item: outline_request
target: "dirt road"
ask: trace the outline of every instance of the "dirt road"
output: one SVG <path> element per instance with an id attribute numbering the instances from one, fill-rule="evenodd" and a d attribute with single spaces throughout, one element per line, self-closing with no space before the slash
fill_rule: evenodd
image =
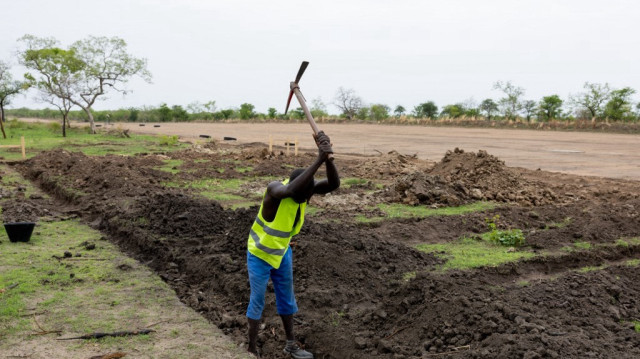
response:
<path id="1" fill-rule="evenodd" d="M 374 155 L 376 151 L 386 152 L 394 150 L 407 154 L 417 153 L 420 158 L 437 161 L 441 159 L 445 152 L 457 147 L 470 151 L 484 150 L 503 159 L 508 166 L 512 166 L 584 175 L 640 180 L 640 136 L 618 134 L 575 132 L 547 132 L 527 130 L 491 129 L 352 124 L 321 124 L 321 128 L 331 137 L 336 153 L 352 153 Z M 143 128 L 136 123 L 126 123 L 120 125 L 138 133 L 167 134 L 194 138 L 200 135 L 210 135 L 213 139 L 222 140 L 223 136 L 236 137 L 239 143 L 258 142 L 268 143 L 270 133 L 281 146 L 287 139 L 293 140 L 297 136 L 302 149 L 309 149 L 314 146 L 307 123 L 291 124 L 258 123 L 244 124 L 204 123 L 162 123 L 159 128 L 147 123 Z"/>

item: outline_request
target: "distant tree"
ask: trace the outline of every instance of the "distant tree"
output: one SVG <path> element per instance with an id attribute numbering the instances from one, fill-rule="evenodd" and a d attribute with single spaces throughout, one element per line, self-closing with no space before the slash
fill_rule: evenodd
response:
<path id="1" fill-rule="evenodd" d="M 268 117 L 271 119 L 275 119 L 277 116 L 277 112 L 276 108 L 271 107 L 269 108 L 268 109 Z"/>
<path id="2" fill-rule="evenodd" d="M 570 97 L 570 102 L 577 107 L 576 112 L 580 112 L 581 109 L 586 109 L 589 113 L 592 120 L 601 119 L 604 117 L 604 106 L 609 100 L 611 96 L 611 89 L 607 83 L 603 84 L 599 84 L 586 82 L 583 87 L 586 91 Z"/>
<path id="3" fill-rule="evenodd" d="M 629 120 L 633 118 L 633 116 L 630 98 L 636 91 L 630 87 L 626 87 L 621 89 L 611 91 L 610 96 L 610 100 L 605 104 L 604 113 L 605 117 L 614 120 Z"/>
<path id="4" fill-rule="evenodd" d="M 162 103 L 156 110 L 157 114 L 158 112 L 159 121 L 164 122 L 170 122 L 172 119 L 172 115 L 171 110 L 167 105 L 166 103 Z"/>
<path id="5" fill-rule="evenodd" d="M 137 58 L 127 52 L 127 44 L 123 39 L 116 37 L 100 37 L 90 36 L 85 39 L 76 42 L 71 45 L 70 49 L 85 65 L 82 70 L 83 80 L 78 89 L 79 96 L 71 97 L 73 102 L 85 111 L 89 120 L 92 133 L 95 133 L 95 129 L 92 108 L 98 98 L 104 95 L 110 90 L 126 94 L 127 90 L 122 87 L 134 76 L 138 76 L 147 82 L 151 82 L 151 74 L 147 68 L 147 59 Z"/>
<path id="6" fill-rule="evenodd" d="M 311 103 L 310 111 L 313 117 L 324 117 L 328 116 L 327 107 L 320 97 L 317 98 L 312 100 Z"/>
<path id="7" fill-rule="evenodd" d="M 194 101 L 186 105 L 186 111 L 191 114 L 196 114 L 204 112 L 205 108 L 203 104 L 198 101 Z"/>
<path id="8" fill-rule="evenodd" d="M 232 109 L 227 109 L 223 110 L 220 110 L 214 113 L 213 114 L 214 119 L 219 120 L 224 120 L 232 118 L 234 116 L 234 112 L 236 112 Z"/>
<path id="9" fill-rule="evenodd" d="M 175 121 L 180 122 L 184 122 L 189 120 L 189 115 L 188 113 L 182 106 L 178 105 L 174 105 L 171 109 L 172 119 Z"/>
<path id="10" fill-rule="evenodd" d="M 399 117 L 403 115 L 406 111 L 406 110 L 403 106 L 399 105 L 398 104 L 394 110 L 394 112 L 395 116 Z"/>
<path id="11" fill-rule="evenodd" d="M 522 102 L 522 109 L 525 115 L 526 121 L 530 122 L 538 107 L 538 105 L 535 101 L 531 100 L 526 100 Z"/>
<path id="12" fill-rule="evenodd" d="M 461 104 L 455 104 L 451 105 L 446 105 L 443 109 L 440 114 L 441 115 L 439 116 L 456 118 L 465 115 L 465 109 L 463 105 Z"/>
<path id="13" fill-rule="evenodd" d="M 370 114 L 369 115 L 372 120 L 377 121 L 383 120 L 388 118 L 390 109 L 387 105 L 381 104 L 375 104 L 371 105 L 369 110 Z"/>
<path id="14" fill-rule="evenodd" d="M 499 109 L 497 104 L 491 99 L 486 99 L 480 104 L 479 109 L 480 111 L 485 113 L 488 120 L 490 120 L 492 116 L 492 114 L 497 113 Z"/>
<path id="15" fill-rule="evenodd" d="M 212 100 L 203 104 L 203 105 L 208 112 L 212 114 L 215 112 L 216 112 L 216 101 Z"/>
<path id="16" fill-rule="evenodd" d="M 543 97 L 538 106 L 540 119 L 547 121 L 560 117 L 562 112 L 561 109 L 563 104 L 563 100 L 557 95 L 552 95 Z"/>
<path id="17" fill-rule="evenodd" d="M 365 120 L 369 118 L 370 118 L 370 108 L 365 106 L 364 106 L 360 108 L 356 114 L 355 117 L 361 120 Z"/>
<path id="18" fill-rule="evenodd" d="M 303 111 L 302 107 L 297 107 L 297 108 L 290 110 L 288 113 L 289 118 L 298 119 L 296 120 L 301 120 L 306 117 L 305 116 L 304 109 Z"/>
<path id="19" fill-rule="evenodd" d="M 251 119 L 255 117 L 254 106 L 254 105 L 248 103 L 244 103 L 240 105 L 239 115 L 240 119 Z"/>
<path id="20" fill-rule="evenodd" d="M 18 40 L 26 46 L 18 52 L 20 63 L 30 70 L 25 76 L 30 86 L 36 87 L 40 94 L 37 99 L 51 104 L 57 107 L 61 113 L 63 122 L 62 129 L 63 137 L 66 137 L 66 130 L 69 112 L 74 103 L 73 97 L 77 95 L 78 84 L 82 81 L 82 72 L 87 65 L 75 56 L 74 50 L 65 50 L 57 47 L 57 41 L 52 38 L 38 38 L 30 35 L 26 35 Z"/>
<path id="21" fill-rule="evenodd" d="M 22 81 L 14 81 L 10 72 L 10 67 L 8 63 L 0 61 L 0 128 L 5 139 L 6 135 L 4 127 L 5 117 L 5 106 L 9 105 L 11 98 L 27 88 L 29 87 L 28 82 Z"/>
<path id="22" fill-rule="evenodd" d="M 343 115 L 349 119 L 351 119 L 356 116 L 356 115 L 363 106 L 363 102 L 361 98 L 356 95 L 354 89 L 344 89 L 343 87 L 339 87 L 334 100 L 334 105 L 340 109 L 342 115 Z"/>
<path id="23" fill-rule="evenodd" d="M 499 81 L 494 84 L 493 88 L 499 90 L 503 92 L 505 96 L 498 101 L 499 105 L 502 109 L 504 117 L 512 120 L 517 118 L 519 112 L 522 108 L 521 98 L 524 94 L 524 89 L 520 87 L 515 86 L 510 82 L 505 82 Z"/>
<path id="24" fill-rule="evenodd" d="M 422 103 L 414 107 L 413 113 L 415 117 L 424 118 L 433 118 L 437 117 L 438 113 L 438 108 L 433 101 L 427 101 L 429 102 Z"/>
<path id="25" fill-rule="evenodd" d="M 128 109 L 129 113 L 129 115 L 127 119 L 127 121 L 131 122 L 135 122 L 138 120 L 138 116 L 140 112 L 140 110 L 134 107 L 132 107 Z"/>

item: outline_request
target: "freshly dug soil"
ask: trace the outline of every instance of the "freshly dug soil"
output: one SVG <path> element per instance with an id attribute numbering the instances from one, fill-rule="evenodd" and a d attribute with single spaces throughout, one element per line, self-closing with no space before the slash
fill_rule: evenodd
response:
<path id="1" fill-rule="evenodd" d="M 296 316 L 298 339 L 319 358 L 417 358 L 439 353 L 441 357 L 472 358 L 531 358 L 640 357 L 640 337 L 629 323 L 640 316 L 640 269 L 626 264 L 629 259 L 640 258 L 638 245 L 614 246 L 616 239 L 640 235 L 638 183 L 625 182 L 610 191 L 611 182 L 582 179 L 589 190 L 567 201 L 537 191 L 519 206 L 519 200 L 506 200 L 507 205 L 488 212 L 456 216 L 391 221 L 362 226 L 335 216 L 318 223 L 310 217 L 293 244 L 295 288 L 300 311 Z M 176 290 L 182 301 L 200 312 L 241 343 L 247 335 L 245 314 L 249 293 L 245 261 L 248 230 L 259 208 L 227 210 L 214 201 L 193 197 L 179 190 L 164 188 L 159 181 L 172 175 L 152 169 L 159 164 L 154 156 L 123 157 L 119 156 L 91 157 L 64 151 L 45 152 L 18 166 L 22 173 L 63 202 L 68 211 L 77 213 L 155 271 Z M 549 255 L 491 268 L 442 272 L 435 269 L 443 260 L 415 249 L 417 243 L 447 243 L 460 237 L 486 231 L 484 218 L 501 215 L 500 227 L 519 227 L 526 233 L 530 251 L 548 251 Z M 460 181 L 468 191 L 476 187 L 496 200 L 500 185 L 525 191 L 534 180 L 543 183 L 548 174 L 532 171 L 521 177 L 488 154 L 471 154 L 455 151 L 428 173 L 440 177 L 460 202 L 470 200 L 460 188 L 446 183 Z M 259 343 L 265 358 L 283 358 L 284 335 L 270 287 Z M 569 252 L 559 249 L 584 239 L 593 243 L 593 251 Z M 271 164 L 274 159 L 234 159 L 236 166 Z M 571 185 L 564 176 L 539 188 L 564 188 Z M 602 265 L 602 269 L 580 272 L 578 268 Z M 284 166 L 271 173 L 288 173 L 290 167 Z M 203 154 L 202 160 L 218 154 Z"/>
<path id="2" fill-rule="evenodd" d="M 394 182 L 390 194 L 391 200 L 400 201 L 407 204 L 415 204 L 457 206 L 474 201 L 483 200 L 491 200 L 501 202 L 513 202 L 522 205 L 541 205 L 558 202 L 558 196 L 550 190 L 539 184 L 525 179 L 515 171 L 507 167 L 504 162 L 482 150 L 476 153 L 468 152 L 457 148 L 453 151 L 448 151 L 442 160 L 436 163 L 433 168 L 425 172 L 414 172 L 398 177 Z"/>

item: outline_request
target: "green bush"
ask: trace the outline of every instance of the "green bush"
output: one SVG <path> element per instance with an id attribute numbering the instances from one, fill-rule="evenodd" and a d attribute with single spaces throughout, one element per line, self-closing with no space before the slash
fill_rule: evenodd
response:
<path id="1" fill-rule="evenodd" d="M 61 124 L 57 122 L 51 122 L 46 125 L 46 126 L 48 130 L 56 134 L 61 132 Z"/>
<path id="2" fill-rule="evenodd" d="M 492 242 L 496 244 L 505 246 L 516 247 L 522 246 L 525 242 L 525 238 L 523 233 L 520 229 L 516 229 L 502 230 L 497 229 L 497 223 L 500 217 L 499 215 L 495 215 L 492 219 L 485 219 L 490 231 L 487 235 L 488 239 Z"/>
<path id="3" fill-rule="evenodd" d="M 174 146 L 178 144 L 178 136 L 174 135 L 173 136 L 162 135 L 160 138 L 159 144 L 163 146 Z"/>

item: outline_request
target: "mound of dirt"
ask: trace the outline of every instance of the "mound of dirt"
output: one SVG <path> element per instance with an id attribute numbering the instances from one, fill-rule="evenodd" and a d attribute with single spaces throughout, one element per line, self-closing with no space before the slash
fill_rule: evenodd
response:
<path id="1" fill-rule="evenodd" d="M 390 179 L 402 174 L 407 174 L 416 171 L 422 171 L 431 167 L 431 163 L 423 160 L 418 159 L 416 155 L 405 155 L 401 154 L 396 151 L 391 151 L 376 157 L 372 157 L 363 162 L 354 163 L 349 170 L 349 176 L 361 178 L 380 179 Z"/>
<path id="2" fill-rule="evenodd" d="M 433 205 L 456 206 L 478 200 L 489 200 L 501 202 L 515 202 L 521 205 L 530 206 L 536 206 L 558 202 L 558 196 L 549 189 L 539 184 L 525 179 L 514 170 L 506 166 L 504 162 L 482 150 L 475 153 L 456 148 L 454 151 L 448 151 L 442 160 L 434 165 L 429 171 L 417 171 L 398 177 L 387 194 L 394 201 L 414 205 L 418 204 Z"/>

